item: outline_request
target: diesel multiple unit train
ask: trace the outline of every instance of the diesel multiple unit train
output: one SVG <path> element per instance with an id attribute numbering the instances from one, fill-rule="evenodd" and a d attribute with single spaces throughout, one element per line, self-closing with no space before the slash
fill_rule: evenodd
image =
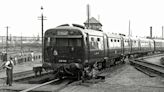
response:
<path id="1" fill-rule="evenodd" d="M 154 39 L 150 39 L 134 37 L 128 37 L 126 36 L 107 33 L 100 31 L 90 29 L 86 29 L 82 26 L 75 24 L 69 25 L 65 24 L 67 25 L 62 25 L 55 28 L 49 29 L 45 32 L 44 39 L 44 51 L 43 55 L 44 60 L 43 67 L 51 68 L 55 71 L 61 72 L 63 74 L 71 75 L 79 77 L 82 73 L 84 70 L 84 68 L 89 66 L 92 67 L 96 62 L 96 64 L 99 70 L 100 69 L 111 66 L 111 65 L 115 65 L 119 63 L 124 62 L 125 57 L 151 53 L 155 52 L 164 51 L 164 40 Z"/>

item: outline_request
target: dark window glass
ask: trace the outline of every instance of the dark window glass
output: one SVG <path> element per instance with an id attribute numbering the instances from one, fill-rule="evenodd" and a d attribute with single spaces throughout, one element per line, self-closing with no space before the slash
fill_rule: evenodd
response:
<path id="1" fill-rule="evenodd" d="M 45 41 L 47 47 L 48 46 L 81 46 L 82 45 L 81 40 L 80 38 L 50 38 L 50 42 L 48 37 L 46 40 L 45 38 L 46 43 Z"/>
<path id="2" fill-rule="evenodd" d="M 91 41 L 94 41 L 94 38 L 92 36 Z"/>
<path id="3" fill-rule="evenodd" d="M 100 41 L 100 38 L 97 38 L 97 41 Z"/>

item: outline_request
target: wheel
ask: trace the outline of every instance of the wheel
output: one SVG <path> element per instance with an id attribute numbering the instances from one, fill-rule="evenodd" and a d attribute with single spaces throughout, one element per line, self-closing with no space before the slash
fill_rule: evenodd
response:
<path id="1" fill-rule="evenodd" d="M 82 75 L 81 71 L 78 71 L 77 74 L 77 80 L 81 80 Z"/>
<path id="2" fill-rule="evenodd" d="M 103 68 L 103 62 L 99 62 L 98 65 L 98 70 L 104 69 Z"/>
<path id="3" fill-rule="evenodd" d="M 81 78 L 83 84 L 85 81 L 85 71 L 82 71 L 82 75 Z"/>
<path id="4" fill-rule="evenodd" d="M 121 63 L 123 63 L 124 65 L 125 61 L 125 57 L 122 57 L 121 59 Z"/>
<path id="5" fill-rule="evenodd" d="M 102 68 L 105 69 L 106 67 L 106 61 L 105 59 L 102 63 Z"/>

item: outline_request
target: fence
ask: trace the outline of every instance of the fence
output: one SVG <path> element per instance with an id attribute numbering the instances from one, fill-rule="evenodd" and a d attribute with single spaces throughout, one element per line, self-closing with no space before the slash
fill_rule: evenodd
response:
<path id="1" fill-rule="evenodd" d="M 42 47 L 41 42 L 41 37 L 37 36 L 39 37 L 28 37 L 14 36 L 10 36 L 7 41 L 6 37 L 7 36 L 0 36 L 0 52 L 2 52 L 6 50 L 7 47 L 8 51 L 16 51 L 23 50 L 28 51 L 26 50 L 31 50 L 31 48 L 35 50 L 37 50 L 41 51 L 41 45 Z M 7 42 L 8 44 L 5 43 Z"/>
<path id="2" fill-rule="evenodd" d="M 42 58 L 42 54 L 40 53 L 30 54 L 32 53 L 26 53 L 23 55 L 18 55 L 12 56 L 14 63 L 15 64 L 23 63 L 24 62 L 33 61 L 40 60 L 40 62 Z M 7 59 L 6 54 L 0 54 L 0 63 L 4 62 L 5 60 L 6 62 L 6 57 Z M 8 57 L 9 57 L 9 56 L 8 55 Z"/>
<path id="3" fill-rule="evenodd" d="M 41 37 L 37 36 L 39 37 L 29 37 L 13 36 L 9 36 L 7 40 L 6 37 L 7 36 L 0 36 L 0 64 L 4 62 L 2 61 L 6 61 L 7 58 L 9 59 L 10 56 L 14 58 L 14 60 L 15 64 L 25 62 L 34 60 L 39 59 L 41 59 L 41 55 L 40 56 L 41 52 L 42 48 L 41 39 Z M 39 53 L 40 53 L 39 55 L 35 56 L 31 56 L 30 53 L 33 51 Z M 7 49 L 7 57 L 6 57 L 4 53 L 6 52 Z M 24 53 L 25 53 L 25 55 L 21 54 Z M 6 44 L 7 43 L 9 44 Z"/>

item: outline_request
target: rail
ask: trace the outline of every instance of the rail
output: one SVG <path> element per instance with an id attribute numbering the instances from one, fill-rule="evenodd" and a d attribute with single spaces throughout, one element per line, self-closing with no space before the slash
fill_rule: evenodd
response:
<path id="1" fill-rule="evenodd" d="M 164 77 L 164 66 L 151 63 L 143 60 L 137 59 L 133 60 L 130 60 L 130 63 L 135 66 L 135 67 L 140 68 L 143 70 L 148 70 L 148 71 L 159 75 L 163 77 Z"/>
<path id="2" fill-rule="evenodd" d="M 26 71 L 15 73 L 13 74 L 13 78 L 14 82 L 16 80 L 22 79 L 20 78 L 26 77 L 30 75 L 30 76 L 34 75 L 33 76 L 35 75 L 33 71 L 32 70 L 28 70 Z M 0 79 L 5 79 L 7 77 L 4 77 Z"/>
<path id="3" fill-rule="evenodd" d="M 55 79 L 53 80 L 52 80 L 48 82 L 41 84 L 38 85 L 24 90 L 20 91 L 21 92 L 27 92 L 40 87 L 43 86 L 47 85 L 54 82 L 59 80 L 60 79 Z"/>
<path id="4" fill-rule="evenodd" d="M 143 57 L 139 57 L 138 59 L 145 59 L 155 57 L 164 56 L 164 54 L 156 54 L 152 55 Z"/>

